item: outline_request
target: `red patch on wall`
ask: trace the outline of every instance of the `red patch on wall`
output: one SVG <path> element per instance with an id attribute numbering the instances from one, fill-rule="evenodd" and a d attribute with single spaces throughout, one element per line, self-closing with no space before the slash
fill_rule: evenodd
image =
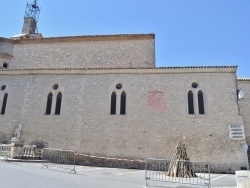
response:
<path id="1" fill-rule="evenodd" d="M 148 108 L 149 110 L 164 111 L 166 110 L 165 93 L 161 91 L 155 90 L 156 91 L 152 91 L 148 92 Z"/>

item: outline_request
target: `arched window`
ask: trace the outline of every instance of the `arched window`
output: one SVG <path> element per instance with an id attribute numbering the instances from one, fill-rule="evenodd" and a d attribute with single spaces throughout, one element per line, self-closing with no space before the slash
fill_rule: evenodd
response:
<path id="1" fill-rule="evenodd" d="M 126 114 L 126 93 L 123 91 L 121 95 L 120 111 L 121 116 L 122 115 Z"/>
<path id="2" fill-rule="evenodd" d="M 52 114 L 51 113 L 52 100 L 53 96 L 52 93 L 49 93 L 47 99 L 46 113 L 46 115 Z"/>
<path id="3" fill-rule="evenodd" d="M 1 112 L 2 115 L 6 113 L 5 112 L 7 101 L 8 95 L 6 92 L 3 98 L 3 100 Z"/>
<path id="4" fill-rule="evenodd" d="M 60 91 L 57 96 L 56 104 L 55 113 L 56 115 L 60 115 L 60 111 L 61 107 L 62 95 Z"/>
<path id="5" fill-rule="evenodd" d="M 199 114 L 205 114 L 204 109 L 204 104 L 203 93 L 200 89 L 198 92 L 198 100 Z"/>
<path id="6" fill-rule="evenodd" d="M 116 94 L 114 91 L 111 95 L 111 101 L 110 114 L 116 114 Z"/>
<path id="7" fill-rule="evenodd" d="M 8 64 L 7 63 L 3 63 L 3 67 L 6 68 L 8 68 Z"/>
<path id="8" fill-rule="evenodd" d="M 194 114 L 194 103 L 193 96 L 193 92 L 190 90 L 188 93 L 188 113 L 190 114 Z"/>

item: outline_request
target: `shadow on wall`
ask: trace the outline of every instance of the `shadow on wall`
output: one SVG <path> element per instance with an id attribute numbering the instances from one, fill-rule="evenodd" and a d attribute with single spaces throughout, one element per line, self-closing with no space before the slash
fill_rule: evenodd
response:
<path id="1" fill-rule="evenodd" d="M 0 144 L 10 144 L 10 139 L 11 141 L 12 134 L 7 134 L 0 132 Z"/>

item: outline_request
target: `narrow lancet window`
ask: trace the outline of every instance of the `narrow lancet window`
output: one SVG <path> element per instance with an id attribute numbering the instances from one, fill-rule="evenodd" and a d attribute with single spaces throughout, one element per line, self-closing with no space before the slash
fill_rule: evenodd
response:
<path id="1" fill-rule="evenodd" d="M 6 114 L 5 113 L 6 107 L 8 95 L 6 92 L 3 99 L 2 107 L 1 112 L 2 115 Z"/>
<path id="2" fill-rule="evenodd" d="M 52 114 L 51 113 L 52 100 L 53 96 L 52 93 L 49 93 L 47 99 L 46 113 L 46 115 Z"/>
<path id="3" fill-rule="evenodd" d="M 199 114 L 205 114 L 204 109 L 204 104 L 203 93 L 200 89 L 200 91 L 198 91 L 198 100 Z"/>
<path id="4" fill-rule="evenodd" d="M 111 103 L 110 114 L 116 114 L 116 94 L 114 91 L 111 95 Z"/>
<path id="5" fill-rule="evenodd" d="M 188 93 L 188 113 L 190 114 L 194 114 L 194 106 L 193 93 L 194 92 L 190 91 Z"/>
<path id="6" fill-rule="evenodd" d="M 60 115 L 61 104 L 62 98 L 62 94 L 60 93 L 58 93 L 56 102 L 56 106 L 55 113 L 56 115 Z"/>
<path id="7" fill-rule="evenodd" d="M 126 113 L 126 93 L 123 91 L 121 95 L 121 100 L 120 109 L 120 113 L 121 115 L 125 115 Z"/>

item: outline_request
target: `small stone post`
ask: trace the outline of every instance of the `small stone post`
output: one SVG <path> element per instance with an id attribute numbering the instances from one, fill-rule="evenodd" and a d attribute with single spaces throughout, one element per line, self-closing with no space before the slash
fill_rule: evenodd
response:
<path id="1" fill-rule="evenodd" d="M 250 171 L 236 171 L 236 172 L 237 188 L 250 188 Z"/>
<path id="2" fill-rule="evenodd" d="M 16 156 L 18 151 L 16 150 L 18 149 L 15 145 L 18 141 L 19 140 L 15 137 L 11 138 L 11 145 L 10 154 L 10 158 L 13 159 L 14 157 L 15 156 Z"/>

